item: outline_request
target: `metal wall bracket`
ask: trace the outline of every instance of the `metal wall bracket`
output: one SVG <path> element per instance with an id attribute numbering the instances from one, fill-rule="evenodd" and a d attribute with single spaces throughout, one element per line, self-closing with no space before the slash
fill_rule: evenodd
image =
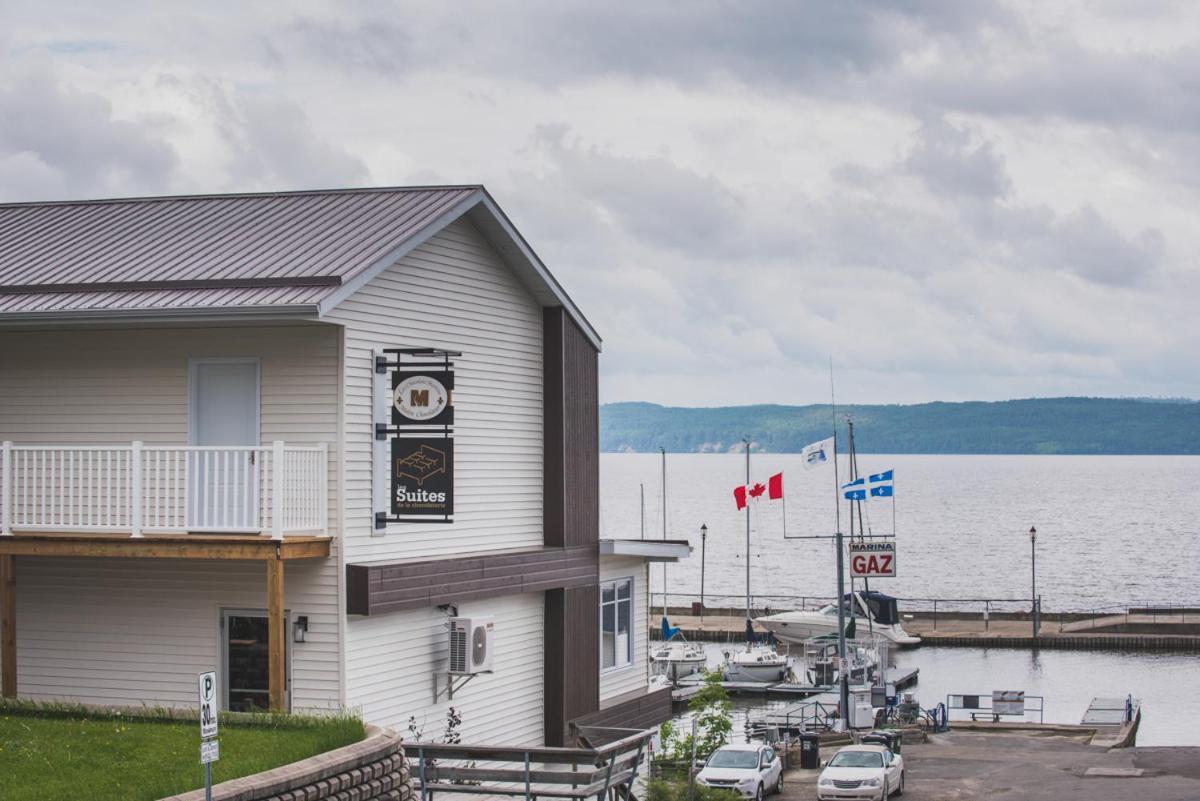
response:
<path id="1" fill-rule="evenodd" d="M 460 690 L 472 679 L 479 674 L 473 674 L 464 676 L 448 673 L 445 674 L 434 672 L 433 674 L 434 704 L 438 701 L 443 694 L 447 695 L 448 700 L 453 700 L 455 692 Z M 444 674 L 446 683 L 444 687 L 440 687 L 440 680 Z M 456 683 L 456 678 L 461 680 Z"/>

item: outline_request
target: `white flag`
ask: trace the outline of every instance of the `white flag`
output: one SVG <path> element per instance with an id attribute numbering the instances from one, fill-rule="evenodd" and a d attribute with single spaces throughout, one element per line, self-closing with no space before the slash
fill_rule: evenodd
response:
<path id="1" fill-rule="evenodd" d="M 834 440 L 833 437 L 804 446 L 802 452 L 803 465 L 805 469 L 811 469 L 831 462 L 834 455 Z"/>

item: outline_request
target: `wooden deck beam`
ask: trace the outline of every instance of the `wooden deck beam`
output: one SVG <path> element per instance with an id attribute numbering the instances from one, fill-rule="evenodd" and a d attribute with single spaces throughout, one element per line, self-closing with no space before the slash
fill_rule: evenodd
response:
<path id="1" fill-rule="evenodd" d="M 8 554 L 0 554 L 0 697 L 15 698 L 17 692 L 16 623 L 15 560 L 13 556 Z"/>
<path id="2" fill-rule="evenodd" d="M 278 558 L 266 561 L 267 579 L 268 638 L 268 671 L 269 707 L 272 712 L 286 712 L 286 689 L 284 587 L 284 562 Z"/>
<path id="3" fill-rule="evenodd" d="M 330 554 L 331 537 L 290 537 L 278 540 L 260 536 L 164 535 L 131 538 L 127 536 L 63 534 L 22 534 L 0 537 L 0 556 L 98 557 L 111 558 L 160 558 L 238 560 L 283 560 L 325 558 Z"/>

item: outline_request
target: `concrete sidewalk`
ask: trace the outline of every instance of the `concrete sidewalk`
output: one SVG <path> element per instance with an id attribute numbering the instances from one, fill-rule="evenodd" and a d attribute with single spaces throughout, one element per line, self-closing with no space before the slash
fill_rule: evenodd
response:
<path id="1" fill-rule="evenodd" d="M 975 732 L 953 731 L 931 737 L 929 743 L 905 745 L 906 786 L 903 798 L 912 801 L 950 801 L 989 798 L 1071 801 L 1178 801 L 1200 799 L 1200 747 L 1137 748 L 1107 751 L 1087 744 L 1087 738 L 1037 732 Z M 817 771 L 793 771 L 787 773 L 782 801 L 806 801 L 816 798 Z M 822 759 L 828 759 L 837 749 L 823 750 Z"/>

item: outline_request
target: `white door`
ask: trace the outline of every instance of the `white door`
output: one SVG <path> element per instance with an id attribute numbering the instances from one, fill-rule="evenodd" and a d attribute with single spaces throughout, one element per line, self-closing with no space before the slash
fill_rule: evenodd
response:
<path id="1" fill-rule="evenodd" d="M 190 362 L 189 421 L 189 445 L 202 447 L 189 452 L 188 513 L 188 530 L 200 532 L 254 532 L 259 530 L 259 465 L 254 448 L 259 445 L 259 362 L 253 359 L 197 359 Z"/>

